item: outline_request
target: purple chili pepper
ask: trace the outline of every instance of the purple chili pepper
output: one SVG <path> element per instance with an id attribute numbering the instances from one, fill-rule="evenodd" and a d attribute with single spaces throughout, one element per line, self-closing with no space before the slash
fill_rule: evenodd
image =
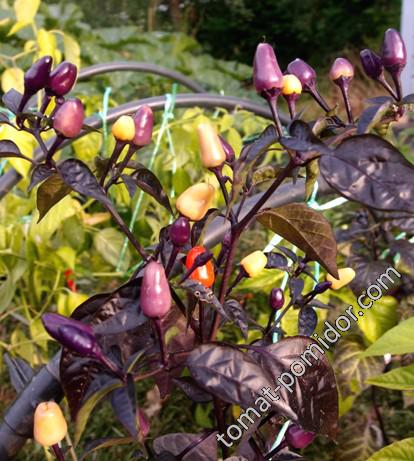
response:
<path id="1" fill-rule="evenodd" d="M 306 431 L 296 424 L 291 424 L 286 433 L 286 440 L 290 447 L 298 449 L 302 449 L 307 447 L 308 445 L 312 443 L 316 435 L 315 433 Z"/>
<path id="2" fill-rule="evenodd" d="M 170 290 L 164 267 L 159 263 L 155 261 L 151 261 L 145 268 L 141 287 L 140 300 L 140 306 L 142 311 L 147 317 L 154 318 L 162 318 L 169 312 L 172 302 Z"/>
<path id="3" fill-rule="evenodd" d="M 132 142 L 137 146 L 144 146 L 151 143 L 154 120 L 152 109 L 149 106 L 145 105 L 138 108 L 138 109 L 133 117 L 135 124 L 135 135 Z"/>
<path id="4" fill-rule="evenodd" d="M 260 43 L 256 49 L 253 66 L 253 80 L 256 91 L 264 96 L 265 98 L 269 96 L 276 96 L 280 93 L 282 86 L 282 81 L 283 75 L 278 64 L 273 48 L 268 43 Z"/>
<path id="5" fill-rule="evenodd" d="M 35 62 L 25 73 L 24 80 L 25 94 L 32 95 L 38 91 L 45 87 L 48 81 L 53 60 L 51 56 L 44 56 Z"/>
<path id="6" fill-rule="evenodd" d="M 180 247 L 184 246 L 189 240 L 191 231 L 190 224 L 187 218 L 183 217 L 179 217 L 170 227 L 169 232 L 170 238 L 172 242 L 175 246 Z"/>
<path id="7" fill-rule="evenodd" d="M 65 61 L 60 64 L 51 72 L 46 88 L 47 92 L 53 95 L 58 96 L 63 96 L 68 93 L 73 87 L 75 83 L 78 71 L 76 66 L 69 62 Z"/>

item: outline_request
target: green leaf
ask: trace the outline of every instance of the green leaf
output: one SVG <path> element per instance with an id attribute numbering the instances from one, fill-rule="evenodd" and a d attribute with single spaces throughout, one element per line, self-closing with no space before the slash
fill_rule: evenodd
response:
<path id="1" fill-rule="evenodd" d="M 387 332 L 373 344 L 363 353 L 363 357 L 382 355 L 389 353 L 390 354 L 396 355 L 414 352 L 414 317 L 402 322 Z"/>
<path id="2" fill-rule="evenodd" d="M 291 203 L 280 207 L 262 211 L 256 215 L 258 221 L 266 227 L 270 229 L 301 249 L 310 260 L 318 261 L 328 272 L 336 278 L 339 278 L 336 262 L 337 251 L 337 247 L 332 228 L 330 224 L 322 214 L 301 203 Z"/>
<path id="3" fill-rule="evenodd" d="M 385 447 L 370 457 L 367 461 L 412 461 L 414 458 L 414 438 L 409 438 L 402 440 Z"/>
<path id="4" fill-rule="evenodd" d="M 386 388 L 390 389 L 401 390 L 414 390 L 414 365 L 409 365 L 409 366 L 397 368 L 388 372 L 368 379 L 367 383 L 377 386 Z"/>
<path id="5" fill-rule="evenodd" d="M 75 423 L 75 428 L 74 445 L 77 445 L 85 428 L 91 413 L 97 404 L 113 390 L 119 387 L 123 384 L 118 380 L 111 380 L 107 385 L 102 387 L 96 392 L 91 395 L 85 402 L 80 409 L 77 415 Z"/>
<path id="6" fill-rule="evenodd" d="M 398 303 L 396 299 L 390 296 L 385 296 L 376 302 L 373 308 L 369 310 L 365 310 L 363 319 L 362 317 L 358 323 L 359 329 L 363 332 L 366 338 L 372 343 L 378 339 L 387 331 L 398 323 L 398 318 L 397 311 Z"/>
<path id="7" fill-rule="evenodd" d="M 104 260 L 113 266 L 116 267 L 119 261 L 119 257 L 124 243 L 125 238 L 123 234 L 113 228 L 106 228 L 97 233 L 94 238 L 94 244 L 97 250 Z M 127 248 L 121 270 L 127 270 L 130 264 L 131 254 Z"/>
<path id="8" fill-rule="evenodd" d="M 71 189 L 64 183 L 60 175 L 56 173 L 44 181 L 39 187 L 37 191 L 37 208 L 39 212 L 39 217 L 37 222 L 39 223 L 50 209 L 57 203 L 70 193 Z"/>
<path id="9" fill-rule="evenodd" d="M 359 337 L 351 335 L 341 339 L 335 347 L 334 358 L 334 368 L 339 388 L 344 399 L 351 395 L 357 395 L 369 386 L 366 383 L 367 379 L 379 374 L 383 368 L 383 363 L 381 359 L 371 358 L 362 358 L 361 355 L 364 349 L 363 343 Z"/>

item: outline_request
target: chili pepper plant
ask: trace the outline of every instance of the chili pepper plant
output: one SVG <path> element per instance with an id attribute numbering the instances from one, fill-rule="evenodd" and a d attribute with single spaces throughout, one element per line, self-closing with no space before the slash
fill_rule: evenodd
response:
<path id="1" fill-rule="evenodd" d="M 151 142 L 153 115 L 150 107 L 141 107 L 135 114 L 120 116 L 111 129 L 116 141 L 112 155 L 93 170 L 77 158 L 57 159 L 57 150 L 85 131 L 83 106 L 79 100 L 66 98 L 75 83 L 77 68 L 64 61 L 52 71 L 52 57 L 43 57 L 26 72 L 24 95 L 11 89 L 2 100 L 15 117 L 12 121 L 2 115 L 0 120 L 34 136 L 43 152 L 42 159 L 27 159 L 12 141 L 0 141 L 0 157 L 22 157 L 32 164 L 29 190 L 36 187 L 39 221 L 67 194 L 94 199 L 104 207 L 128 239 L 140 264 L 128 282 L 109 293 L 96 293 L 77 308 L 70 319 L 51 312 L 42 318 L 46 331 L 61 344 L 60 378 L 74 427 L 74 444 L 77 448 L 89 414 L 99 401 L 108 400 L 128 437 L 122 441 L 137 445 L 136 459 L 167 460 L 214 460 L 234 455 L 237 460 L 289 460 L 304 459 L 297 451 L 312 443 L 317 434 L 335 440 L 337 434 L 338 395 L 333 368 L 324 355 L 296 381 L 294 393 L 281 388 L 279 401 L 271 401 L 266 416 L 252 424 L 233 447 L 217 442 L 217 433 L 225 434 L 232 421 L 231 406 L 252 407 L 263 387 L 274 388 L 276 378 L 312 343 L 319 310 L 331 308 L 317 299 L 322 292 L 348 284 L 356 274 L 352 269 L 337 271 L 337 240 L 351 243 L 350 264 L 357 273 L 353 283 L 357 292 L 391 260 L 379 259 L 380 248 L 391 248 L 390 257 L 402 246 L 407 247 L 403 258 L 412 253 L 412 246 L 407 240 L 394 238 L 402 229 L 409 239 L 414 208 L 413 166 L 387 139 L 390 123 L 398 120 L 413 107 L 414 95 L 402 96 L 400 76 L 406 60 L 405 46 L 397 30 L 386 31 L 380 55 L 370 50 L 361 51 L 361 61 L 366 74 L 382 85 L 389 95 L 372 99 L 363 114 L 354 114 L 349 99 L 355 67 L 343 57 L 334 61 L 328 77 L 339 87 L 347 119 L 341 117 L 337 107 L 330 107 L 318 91 L 316 71 L 300 58 L 291 62 L 283 75 L 272 47 L 265 42 L 258 45 L 254 59 L 253 85 L 269 106 L 274 122 L 238 153 L 207 122 L 197 127 L 202 165 L 214 174 L 226 205 L 222 211 L 213 207 L 215 187 L 205 182 L 192 185 L 172 203 L 157 176 L 139 162 L 139 150 Z M 144 380 L 154 380 L 165 406 L 171 394 L 180 390 L 193 402 L 213 405 L 216 427 L 195 429 L 193 434 L 165 434 L 151 441 L 147 438 L 148 424 L 141 411 L 134 384 Z M 348 230 L 337 235 L 324 215 L 300 201 L 269 209 L 265 203 L 287 182 L 301 188 L 298 176 L 306 177 L 305 199 L 310 197 L 316 180 L 326 181 L 333 191 L 359 206 Z M 132 197 L 140 188 L 167 209 L 172 219 L 160 232 L 158 244 L 144 249 L 137 234 L 129 230 L 111 198 L 111 190 L 124 183 Z M 283 289 L 276 285 L 270 294 L 267 326 L 260 326 L 234 294 L 235 287 L 244 279 L 257 277 L 265 269 L 284 272 L 288 277 L 286 300 Z M 51 447 L 59 460 L 65 456 L 58 443 L 63 438 L 62 417 L 53 405 L 42 403 L 35 419 L 36 440 Z M 237 250 L 241 238 L 257 222 L 300 249 L 298 254 L 282 244 L 265 253 L 258 247 L 239 257 Z M 229 227 L 215 252 L 202 244 L 206 227 L 220 215 Z M 323 111 L 317 120 L 307 121 L 295 108 L 302 91 L 310 94 Z M 291 309 L 299 310 L 298 336 L 288 337 L 281 327 L 282 317 Z M 261 165 L 269 152 L 275 148 L 281 151 L 281 163 L 271 166 L 271 177 L 260 178 Z M 231 323 L 246 340 L 232 343 L 220 330 Z M 56 418 L 56 434 L 43 434 L 48 407 Z M 278 114 L 285 98 L 292 122 L 283 128 Z M 283 440 L 274 447 L 274 439 L 286 419 L 292 423 Z M 329 273 L 329 280 L 320 282 L 314 274 L 315 261 Z M 93 442 L 92 449 L 120 442 L 115 440 Z M 42 94 L 40 109 L 32 111 L 33 97 Z M 250 331 L 256 331 L 261 338 L 249 343 L 247 338 Z M 47 144 L 43 136 L 51 130 L 56 136 Z M 313 281 L 313 290 L 305 291 L 305 279 Z M 258 190 L 262 191 L 253 202 L 246 200 Z M 366 241 L 376 241 L 375 249 L 366 245 Z M 173 325 L 176 335 L 165 334 Z M 370 261 L 371 272 L 362 270 Z M 46 112 L 53 100 L 54 109 Z M 275 333 L 280 340 L 273 344 Z"/>

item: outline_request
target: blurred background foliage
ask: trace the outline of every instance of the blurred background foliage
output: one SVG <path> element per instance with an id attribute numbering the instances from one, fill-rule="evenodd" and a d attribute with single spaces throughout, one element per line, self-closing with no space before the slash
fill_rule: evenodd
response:
<path id="1" fill-rule="evenodd" d="M 51 53 L 56 63 L 64 59 L 86 66 L 116 60 L 145 61 L 180 71 L 205 86 L 206 90 L 259 100 L 252 90 L 250 65 L 256 43 L 264 38 L 275 46 L 282 67 L 298 55 L 325 72 L 336 54 L 345 54 L 355 62 L 356 52 L 364 46 L 378 47 L 384 28 L 399 26 L 400 0 L 304 0 L 300 1 L 202 0 L 193 1 L 91 0 L 64 1 L 48 0 L 0 0 L 0 66 L 2 91 L 22 87 L 24 70 L 39 56 Z M 34 191 L 27 193 L 28 179 L 24 180 L 0 202 L 0 413 L 14 398 L 1 358 L 3 351 L 16 354 L 35 366 L 45 363 L 57 349 L 43 329 L 39 317 L 47 310 L 68 315 L 89 296 L 101 290 L 112 290 L 125 280 L 137 261 L 129 247 L 120 262 L 124 239 L 105 212 L 94 202 L 65 197 L 38 225 Z M 240 110 L 230 113 L 221 109 L 211 112 L 196 108 L 175 110 L 168 124 L 169 135 L 162 133 L 152 168 L 172 198 L 196 181 L 206 179 L 213 184 L 216 180 L 200 167 L 195 127 L 207 115 L 238 153 L 244 141 L 263 130 L 267 121 Z M 373 360 L 360 361 L 357 354 L 376 340 L 412 308 L 411 304 L 398 305 L 394 297 L 388 296 L 352 332 L 357 335 L 343 340 L 341 351 L 348 359 L 345 367 L 340 355 L 331 356 L 340 382 L 342 427 L 360 427 L 371 404 L 365 379 L 378 373 L 378 364 Z M 88 116 L 104 111 L 103 93 L 109 94 L 109 108 L 131 100 L 173 92 L 172 82 L 158 76 L 129 72 L 117 72 L 80 82 L 72 92 L 85 103 Z M 190 405 L 179 392 L 163 409 L 151 384 L 139 384 L 138 398 L 151 420 L 151 435 L 194 430 L 194 426 L 211 427 L 210 406 Z M 139 212 L 133 228 L 144 245 L 152 244 L 169 219 L 163 208 L 147 195 L 130 197 L 122 186 L 113 191 L 113 198 L 128 224 L 139 200 Z M 395 440 L 414 435 L 409 395 L 379 391 L 387 431 Z M 262 277 L 242 283 L 236 295 L 260 324 L 267 321 L 267 295 L 272 287 L 280 284 L 282 272 L 266 270 Z M 353 435 L 341 438 L 339 448 L 322 440 L 308 449 L 310 459 L 332 460 L 336 449 L 342 461 L 366 461 L 362 456 L 375 447 L 372 435 L 364 433 L 355 446 Z M 94 157 L 109 155 L 113 141 L 102 131 L 84 137 L 62 152 L 60 157 L 76 156 L 95 168 Z M 119 425 L 113 422 L 112 413 L 104 406 L 97 417 L 90 419 L 84 439 L 124 435 Z M 320 299 L 335 306 L 335 310 L 321 312 L 317 331 L 321 330 L 324 320 L 338 316 L 344 305 L 352 304 L 353 296 L 349 288 L 333 295 L 324 294 Z M 271 236 L 263 230 L 253 228 L 240 244 L 240 255 L 265 246 Z M 325 213 L 335 228 L 346 227 L 357 207 L 349 203 Z M 3 126 L 0 130 L 0 139 L 14 139 L 26 155 L 32 155 L 35 147 L 32 140 Z M 153 144 L 139 152 L 139 161 L 148 166 L 151 162 L 162 122 L 162 113 L 157 113 Z M 353 91 L 353 104 L 358 105 L 367 92 L 375 91 L 359 72 Z M 31 442 L 17 459 L 36 461 L 49 456 Z M 131 448 L 116 447 L 98 456 L 101 461 L 109 460 L 118 455 L 130 460 Z M 297 311 L 290 311 L 282 325 L 289 334 L 297 334 Z M 1 163 L 0 168 L 6 170 L 12 166 L 26 177 L 28 166 L 15 158 Z M 320 86 L 332 103 L 337 96 L 336 89 L 320 77 Z M 394 140 L 409 153 L 405 141 L 412 139 L 412 131 L 407 130 Z M 350 252 L 345 244 L 340 248 L 341 260 Z M 307 108 L 310 100 L 304 96 L 300 107 Z M 278 153 L 272 152 L 266 160 L 270 162 Z M 177 92 L 189 91 L 178 85 Z M 236 334 L 230 330 L 223 333 L 230 336 Z M 216 207 L 222 205 L 217 194 Z M 312 104 L 306 115 L 315 110 Z"/>

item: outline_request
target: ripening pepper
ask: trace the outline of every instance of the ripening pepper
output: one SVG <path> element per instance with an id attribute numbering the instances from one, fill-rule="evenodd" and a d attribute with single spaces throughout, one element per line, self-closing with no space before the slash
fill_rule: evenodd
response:
<path id="1" fill-rule="evenodd" d="M 226 155 L 219 137 L 214 127 L 209 123 L 202 123 L 197 126 L 197 131 L 200 150 L 201 161 L 204 167 L 209 168 L 220 167 L 226 160 Z"/>
<path id="2" fill-rule="evenodd" d="M 269 298 L 269 303 L 270 307 L 274 310 L 278 310 L 282 308 L 284 304 L 284 293 L 282 289 L 280 288 L 273 288 L 271 291 Z"/>
<path id="3" fill-rule="evenodd" d="M 345 268 L 338 269 L 339 279 L 334 278 L 331 274 L 327 274 L 326 280 L 332 283 L 331 288 L 331 289 L 336 290 L 338 290 L 343 287 L 350 283 L 355 277 L 356 273 L 355 272 L 352 268 L 349 267 Z"/>
<path id="4" fill-rule="evenodd" d="M 235 153 L 233 148 L 224 138 L 219 135 L 219 138 L 221 142 L 226 158 L 226 163 L 227 161 L 230 165 L 235 159 Z"/>
<path id="5" fill-rule="evenodd" d="M 57 444 L 63 440 L 67 433 L 67 424 L 62 412 L 58 404 L 52 401 L 47 402 L 43 402 L 37 405 L 34 415 L 34 439 L 41 445 L 45 447 L 49 447 Z"/>
<path id="6" fill-rule="evenodd" d="M 399 32 L 396 29 L 390 28 L 385 32 L 381 49 L 381 53 L 382 63 L 386 69 L 391 72 L 400 71 L 405 67 L 407 60 L 407 54 L 405 44 Z"/>
<path id="7" fill-rule="evenodd" d="M 270 96 L 276 96 L 279 94 L 282 87 L 282 80 L 283 76 L 278 63 L 272 46 L 267 43 L 260 43 L 256 49 L 253 66 L 253 80 L 256 91 L 260 94 L 267 94 Z"/>
<path id="8" fill-rule="evenodd" d="M 190 238 L 190 233 L 191 231 L 190 224 L 187 218 L 183 217 L 180 217 L 172 223 L 169 230 L 169 235 L 172 242 L 175 246 L 180 247 L 184 246 L 188 242 Z"/>
<path id="9" fill-rule="evenodd" d="M 55 96 L 63 96 L 70 92 L 74 85 L 76 80 L 77 74 L 77 67 L 73 64 L 69 62 L 65 61 L 57 66 L 50 74 L 46 87 L 46 91 L 51 94 Z"/>
<path id="10" fill-rule="evenodd" d="M 214 284 L 215 278 L 214 267 L 211 260 L 204 265 L 200 266 L 193 271 L 190 276 L 190 279 L 194 280 L 209 288 Z M 195 246 L 188 252 L 185 263 L 187 270 L 189 270 L 194 264 L 197 257 L 201 255 L 207 251 L 203 246 Z"/>
<path id="11" fill-rule="evenodd" d="M 253 278 L 260 274 L 265 267 L 267 263 L 267 258 L 265 254 L 261 251 L 257 250 L 248 255 L 242 259 L 240 264 L 249 276 Z"/>
<path id="12" fill-rule="evenodd" d="M 300 80 L 302 87 L 303 91 L 308 91 L 314 87 L 316 83 L 316 72 L 311 66 L 301 59 L 297 58 L 288 65 L 287 70 L 289 73 L 294 75 Z"/>
<path id="13" fill-rule="evenodd" d="M 75 352 L 80 355 L 100 359 L 102 358 L 102 352 L 98 344 L 95 336 L 92 327 L 77 320 L 65 317 L 61 315 L 52 313 L 47 313 L 42 316 L 42 322 L 47 332 L 55 339 L 65 347 Z"/>
<path id="14" fill-rule="evenodd" d="M 329 74 L 330 79 L 335 83 L 337 83 L 339 79 L 343 78 L 348 80 L 348 81 L 352 79 L 354 75 L 354 66 L 346 59 L 340 57 L 336 59 L 331 67 Z"/>
<path id="15" fill-rule="evenodd" d="M 302 91 L 302 85 L 299 79 L 295 75 L 291 74 L 287 74 L 283 76 L 283 81 L 282 94 L 286 96 L 291 95 L 300 95 Z"/>
<path id="16" fill-rule="evenodd" d="M 51 56 L 44 56 L 37 61 L 25 72 L 24 80 L 25 94 L 32 95 L 45 87 L 48 81 L 53 60 Z"/>
<path id="17" fill-rule="evenodd" d="M 139 146 L 144 146 L 150 144 L 152 139 L 152 135 L 154 120 L 153 111 L 148 105 L 140 106 L 133 117 L 135 125 L 135 134 L 132 141 L 134 145 Z"/>
<path id="18" fill-rule="evenodd" d="M 57 110 L 53 119 L 53 128 L 66 138 L 72 138 L 78 136 L 81 132 L 84 120 L 84 107 L 79 99 L 69 99 L 62 104 Z"/>
<path id="19" fill-rule="evenodd" d="M 312 443 L 315 438 L 315 433 L 303 430 L 301 427 L 295 424 L 291 424 L 288 428 L 285 436 L 287 442 L 290 447 L 297 449 L 301 449 L 305 448 Z"/>
<path id="20" fill-rule="evenodd" d="M 364 70 L 367 76 L 373 79 L 378 79 L 383 73 L 384 69 L 381 58 L 380 56 L 370 49 L 365 49 L 360 52 L 360 59 Z"/>
<path id="21" fill-rule="evenodd" d="M 188 188 L 177 198 L 176 207 L 180 214 L 194 221 L 199 221 L 204 217 L 211 205 L 215 193 L 215 189 L 212 185 L 205 183 L 199 183 Z"/>
<path id="22" fill-rule="evenodd" d="M 143 280 L 142 280 L 140 296 L 140 307 L 142 311 L 147 317 L 154 318 L 162 318 L 168 313 L 171 308 L 172 302 L 170 289 L 163 265 L 156 261 L 152 261 L 147 264 L 144 270 Z"/>
<path id="23" fill-rule="evenodd" d="M 125 142 L 129 142 L 133 140 L 135 135 L 135 124 L 134 120 L 131 116 L 123 115 L 118 118 L 112 126 L 112 133 L 117 141 Z"/>

